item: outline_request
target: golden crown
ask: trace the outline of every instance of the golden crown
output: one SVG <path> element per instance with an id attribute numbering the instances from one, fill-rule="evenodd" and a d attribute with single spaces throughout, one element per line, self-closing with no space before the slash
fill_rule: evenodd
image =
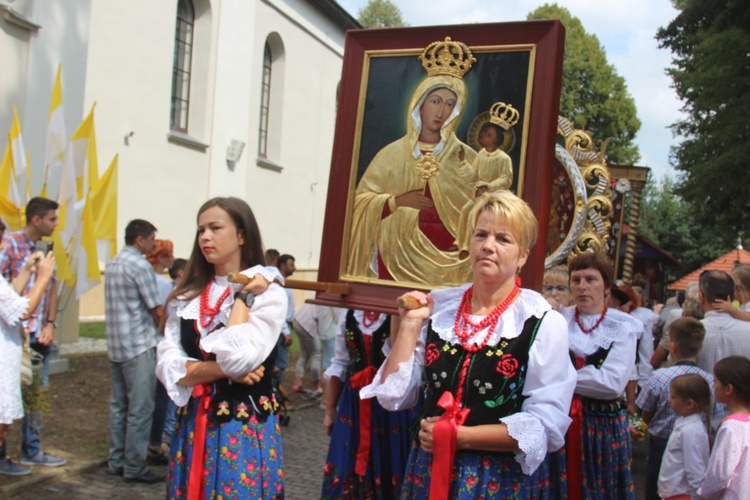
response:
<path id="1" fill-rule="evenodd" d="M 518 123 L 519 118 L 519 113 L 512 105 L 501 102 L 497 102 L 490 108 L 490 122 L 494 124 L 498 125 L 506 131 Z"/>
<path id="2" fill-rule="evenodd" d="M 470 49 L 464 44 L 460 42 L 453 42 L 450 37 L 446 37 L 444 41 L 440 42 L 434 42 L 427 47 L 419 57 L 422 62 L 423 67 L 427 70 L 428 76 L 444 75 L 448 75 L 460 78 L 468 72 L 472 65 L 476 60 L 473 56 Z"/>

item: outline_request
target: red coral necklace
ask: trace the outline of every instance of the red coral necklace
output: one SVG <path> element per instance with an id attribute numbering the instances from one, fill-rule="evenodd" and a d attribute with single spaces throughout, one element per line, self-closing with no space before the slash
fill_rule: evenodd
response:
<path id="1" fill-rule="evenodd" d="M 380 316 L 379 312 L 363 311 L 363 317 L 362 322 L 364 326 L 368 328 L 373 326 Z"/>
<path id="2" fill-rule="evenodd" d="M 473 285 L 468 288 L 464 293 L 455 318 L 454 329 L 464 349 L 471 353 L 477 352 L 486 346 L 490 337 L 495 330 L 501 316 L 508 308 L 521 291 L 517 283 L 507 298 L 479 322 L 475 323 L 471 318 L 471 300 L 473 296 Z M 478 331 L 488 328 L 486 335 L 480 344 L 469 345 L 469 341 Z"/>
<path id="3" fill-rule="evenodd" d="M 599 318 L 591 329 L 586 329 L 583 325 L 580 319 L 580 312 L 577 306 L 574 313 L 575 319 L 577 324 L 583 333 L 589 334 L 598 328 L 605 318 L 606 314 L 607 314 L 608 308 L 605 306 Z"/>
<path id="4" fill-rule="evenodd" d="M 210 325 L 214 318 L 219 312 L 224 301 L 230 295 L 230 287 L 228 285 L 212 308 L 209 303 L 211 289 L 213 285 L 213 279 L 205 289 L 201 292 L 199 313 L 200 319 L 200 323 L 203 328 L 206 328 Z"/>

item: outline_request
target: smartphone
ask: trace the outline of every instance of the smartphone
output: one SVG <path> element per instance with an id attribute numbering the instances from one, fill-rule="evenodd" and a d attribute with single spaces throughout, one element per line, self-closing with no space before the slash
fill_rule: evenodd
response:
<path id="1" fill-rule="evenodd" d="M 41 253 L 43 257 L 47 255 L 47 253 L 53 250 L 53 242 L 40 240 L 35 243 L 36 250 Z"/>

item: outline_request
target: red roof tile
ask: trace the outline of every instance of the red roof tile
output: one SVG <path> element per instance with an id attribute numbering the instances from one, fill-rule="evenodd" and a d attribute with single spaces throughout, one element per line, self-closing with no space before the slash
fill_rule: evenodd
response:
<path id="1" fill-rule="evenodd" d="M 733 250 L 685 276 L 669 285 L 667 290 L 673 290 L 684 291 L 689 283 L 698 281 L 701 273 L 707 270 L 720 270 L 728 273 L 734 268 L 735 262 L 750 264 L 750 253 L 742 248 L 733 249 Z"/>

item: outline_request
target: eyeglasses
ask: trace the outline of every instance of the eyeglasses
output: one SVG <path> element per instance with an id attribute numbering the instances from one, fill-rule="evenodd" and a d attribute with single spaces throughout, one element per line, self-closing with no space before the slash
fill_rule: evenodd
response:
<path id="1" fill-rule="evenodd" d="M 559 286 L 544 286 L 542 287 L 542 291 L 546 293 L 551 293 L 555 291 L 559 292 L 560 293 L 565 293 L 569 291 L 569 287 L 567 286 L 557 285 Z"/>

